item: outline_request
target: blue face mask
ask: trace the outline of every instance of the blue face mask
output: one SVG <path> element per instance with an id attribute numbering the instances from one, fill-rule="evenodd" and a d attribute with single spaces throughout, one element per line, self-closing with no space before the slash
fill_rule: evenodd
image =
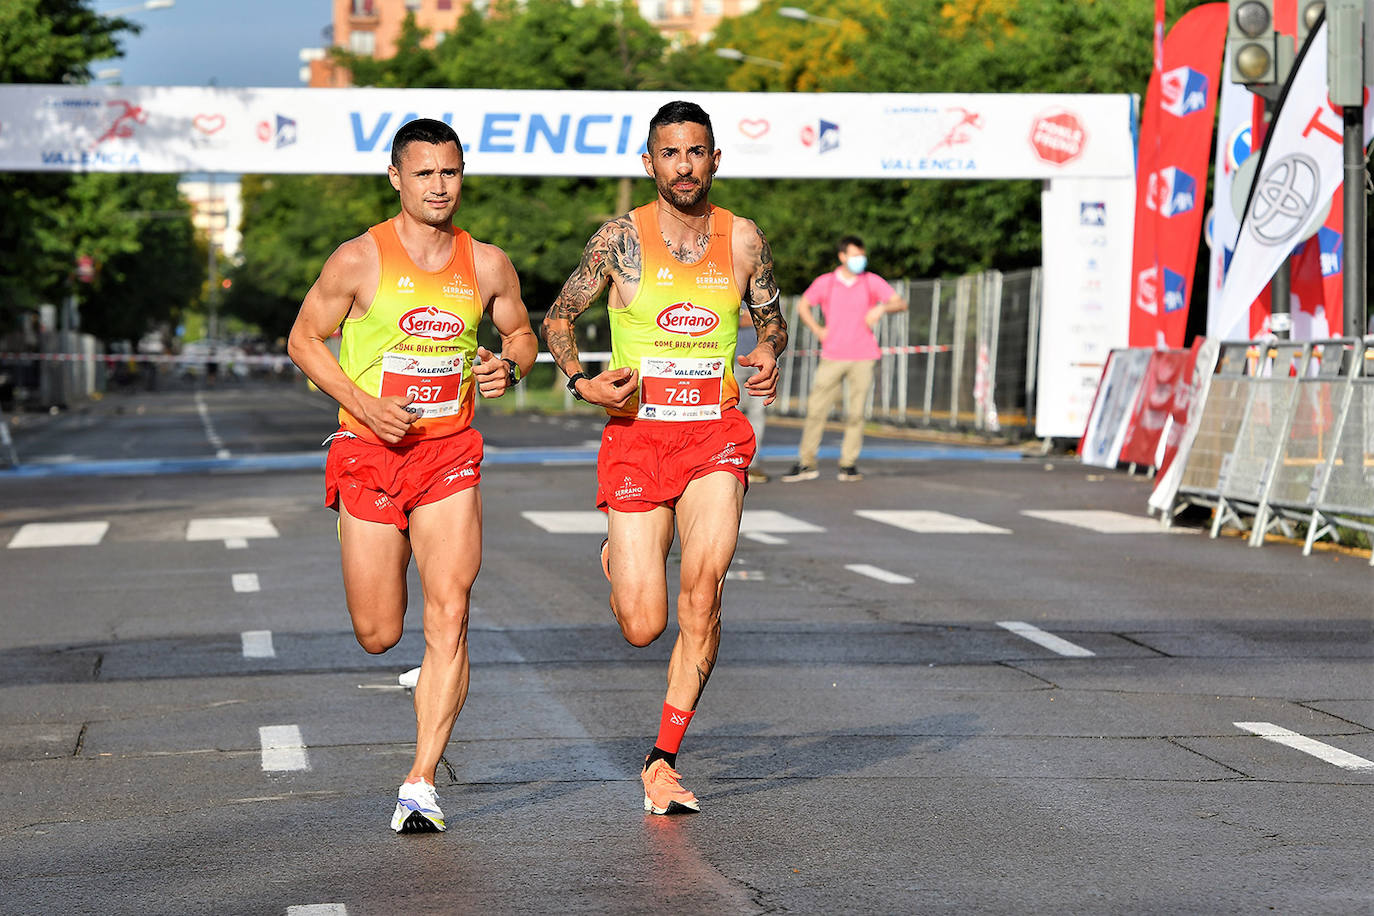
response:
<path id="1" fill-rule="evenodd" d="M 862 255 L 856 255 L 847 258 L 845 263 L 848 270 L 855 274 L 861 274 L 866 270 L 867 262 L 866 256 Z"/>

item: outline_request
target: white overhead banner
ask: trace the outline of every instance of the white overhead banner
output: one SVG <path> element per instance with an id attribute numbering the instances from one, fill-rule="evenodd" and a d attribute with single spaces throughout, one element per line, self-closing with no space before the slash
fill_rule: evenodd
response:
<path id="1" fill-rule="evenodd" d="M 701 93 L 407 89 L 247 89 L 0 85 L 0 171 L 312 173 L 377 174 L 386 168 L 392 134 L 409 119 L 429 116 L 452 124 L 465 145 L 468 174 L 607 176 L 642 176 L 641 153 L 650 117 L 664 101 L 689 97 L 710 113 L 722 159 L 721 177 L 1039 179 L 1120 177 L 1134 174 L 1129 95 Z"/>

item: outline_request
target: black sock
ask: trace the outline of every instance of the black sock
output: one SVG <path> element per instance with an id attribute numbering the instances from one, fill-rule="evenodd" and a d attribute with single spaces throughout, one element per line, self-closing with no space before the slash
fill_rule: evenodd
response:
<path id="1" fill-rule="evenodd" d="M 675 764 L 677 753 L 665 751 L 655 745 L 649 753 L 644 766 L 645 769 L 657 759 L 661 759 L 665 761 L 670 768 L 675 768 Z"/>

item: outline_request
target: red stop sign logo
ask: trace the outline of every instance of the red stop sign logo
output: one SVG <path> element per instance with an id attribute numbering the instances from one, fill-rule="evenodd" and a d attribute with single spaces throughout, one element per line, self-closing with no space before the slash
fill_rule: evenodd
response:
<path id="1" fill-rule="evenodd" d="M 1036 118 L 1032 124 L 1029 141 L 1037 156 L 1044 161 L 1057 165 L 1063 165 L 1079 157 L 1086 145 L 1087 133 L 1077 115 L 1067 110 L 1057 109 L 1042 114 Z"/>

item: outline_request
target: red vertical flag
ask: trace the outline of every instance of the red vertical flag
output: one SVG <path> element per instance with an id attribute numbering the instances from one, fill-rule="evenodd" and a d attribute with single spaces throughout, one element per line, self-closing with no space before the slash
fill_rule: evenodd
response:
<path id="1" fill-rule="evenodd" d="M 1138 167 L 1129 341 L 1131 346 L 1182 347 L 1204 211 L 1203 204 L 1228 14 L 1227 3 L 1211 3 L 1195 8 L 1180 19 L 1159 46 L 1162 29 L 1162 3 L 1156 0 L 1156 64 L 1148 87 L 1142 119 Z"/>

